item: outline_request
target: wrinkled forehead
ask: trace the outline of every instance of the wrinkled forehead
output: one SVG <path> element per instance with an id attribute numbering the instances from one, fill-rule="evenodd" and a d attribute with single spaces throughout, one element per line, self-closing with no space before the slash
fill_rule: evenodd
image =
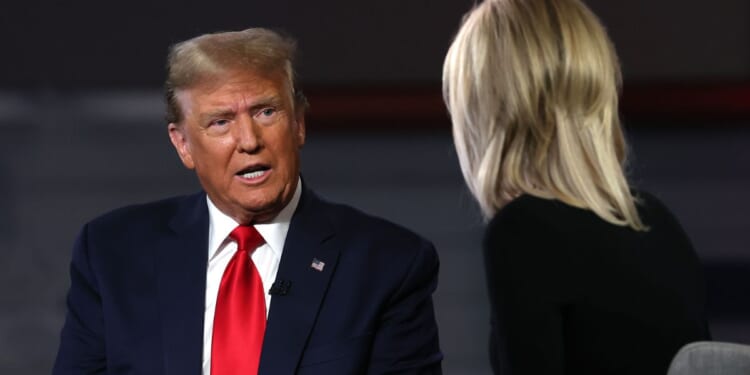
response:
<path id="1" fill-rule="evenodd" d="M 244 64 L 240 65 L 227 64 L 227 65 L 195 72 L 192 76 L 190 81 L 177 88 L 177 91 L 196 89 L 214 89 L 230 83 L 240 81 L 264 83 L 273 82 L 275 85 L 291 94 L 293 87 L 292 77 L 289 76 L 287 70 L 279 66 L 248 66 Z"/>
<path id="2" fill-rule="evenodd" d="M 205 77 L 186 87 L 175 90 L 176 99 L 185 114 L 200 112 L 213 107 L 236 108 L 261 104 L 270 104 L 294 108 L 293 95 L 290 88 L 290 84 L 284 73 L 278 70 L 265 73 L 256 71 L 238 70 L 232 70 Z"/>

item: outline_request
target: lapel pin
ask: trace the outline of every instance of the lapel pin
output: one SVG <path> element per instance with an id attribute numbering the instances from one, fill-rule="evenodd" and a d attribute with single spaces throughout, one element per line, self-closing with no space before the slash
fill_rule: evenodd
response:
<path id="1" fill-rule="evenodd" d="M 311 265 L 311 269 L 312 268 L 320 272 L 322 272 L 324 268 L 325 264 L 324 262 L 316 258 L 313 258 Z"/>

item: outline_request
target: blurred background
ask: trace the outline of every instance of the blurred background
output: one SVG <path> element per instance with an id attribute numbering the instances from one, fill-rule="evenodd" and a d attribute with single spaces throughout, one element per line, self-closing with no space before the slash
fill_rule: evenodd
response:
<path id="1" fill-rule="evenodd" d="M 435 298 L 447 374 L 490 374 L 487 356 L 488 307 L 480 250 L 483 223 L 463 183 L 450 138 L 450 123 L 441 102 L 440 81 L 443 58 L 462 16 L 474 2 L 429 0 L 356 2 L 341 0 L 250 2 L 216 1 L 104 2 L 63 0 L 31 0 L 3 4 L 0 15 L 0 374 L 49 374 L 63 319 L 69 257 L 73 240 L 82 223 L 115 207 L 196 191 L 199 187 L 192 173 L 183 169 L 168 141 L 161 94 L 166 50 L 170 44 L 207 32 L 263 26 L 285 31 L 299 39 L 299 76 L 312 105 L 307 122 L 308 142 L 303 152 L 303 172 L 309 185 L 331 200 L 343 201 L 411 228 L 435 242 L 442 262 L 439 288 Z M 636 185 L 650 190 L 668 204 L 683 223 L 705 266 L 709 287 L 710 322 L 715 339 L 750 343 L 750 173 L 750 2 L 743 0 L 700 1 L 696 0 L 624 1 L 591 0 L 587 2 L 603 20 L 621 56 L 625 80 L 621 113 L 633 148 L 631 174 Z"/>

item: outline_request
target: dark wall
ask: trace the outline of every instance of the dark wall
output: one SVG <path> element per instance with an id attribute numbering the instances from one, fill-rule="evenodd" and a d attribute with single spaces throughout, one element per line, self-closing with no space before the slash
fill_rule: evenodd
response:
<path id="1" fill-rule="evenodd" d="M 0 86 L 31 87 L 156 86 L 162 83 L 164 58 L 169 44 L 203 33 L 260 26 L 284 30 L 296 37 L 301 44 L 300 71 L 303 78 L 312 83 L 330 83 L 437 80 L 440 74 L 439 65 L 462 13 L 470 7 L 471 1 L 394 1 L 353 2 L 341 0 L 327 0 L 308 2 L 282 0 L 258 2 L 221 0 L 209 2 L 158 1 L 144 2 L 42 1 L 8 3 L 0 16 L 0 37 L 11 58 L 0 59 Z"/>
<path id="2" fill-rule="evenodd" d="M 120 1 L 31 0 L 4 3 L 0 15 L 0 45 L 4 49 L 0 65 L 0 88 L 158 87 L 162 83 L 165 51 L 170 44 L 205 32 L 261 26 L 286 30 L 301 41 L 300 72 L 303 82 L 314 85 L 364 84 L 437 82 L 440 78 L 443 57 L 462 15 L 473 5 L 474 0 L 386 0 L 365 2 L 341 0 L 295 1 L 287 0 L 265 1 Z M 710 3 L 698 0 L 636 0 L 630 1 L 588 0 L 591 7 L 599 14 L 610 31 L 623 60 L 626 78 L 638 80 L 719 79 L 750 79 L 750 3 L 746 0 L 726 0 Z"/>
<path id="3" fill-rule="evenodd" d="M 586 1 L 605 23 L 619 53 L 626 78 L 633 80 L 713 80 L 750 79 L 750 1 L 744 0 L 701 1 L 697 0 L 633 0 L 623 1 L 601 0 Z"/>

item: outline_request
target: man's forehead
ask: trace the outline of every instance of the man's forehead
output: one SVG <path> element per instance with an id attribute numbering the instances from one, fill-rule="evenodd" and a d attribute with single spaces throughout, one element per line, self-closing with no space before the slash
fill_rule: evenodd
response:
<path id="1" fill-rule="evenodd" d="M 272 100 L 281 100 L 288 95 L 288 89 L 283 76 L 263 75 L 252 72 L 238 72 L 214 77 L 213 79 L 205 79 L 189 87 L 176 90 L 175 94 L 179 102 L 184 105 L 191 104 L 209 105 L 226 101 L 239 100 L 265 101 Z"/>

